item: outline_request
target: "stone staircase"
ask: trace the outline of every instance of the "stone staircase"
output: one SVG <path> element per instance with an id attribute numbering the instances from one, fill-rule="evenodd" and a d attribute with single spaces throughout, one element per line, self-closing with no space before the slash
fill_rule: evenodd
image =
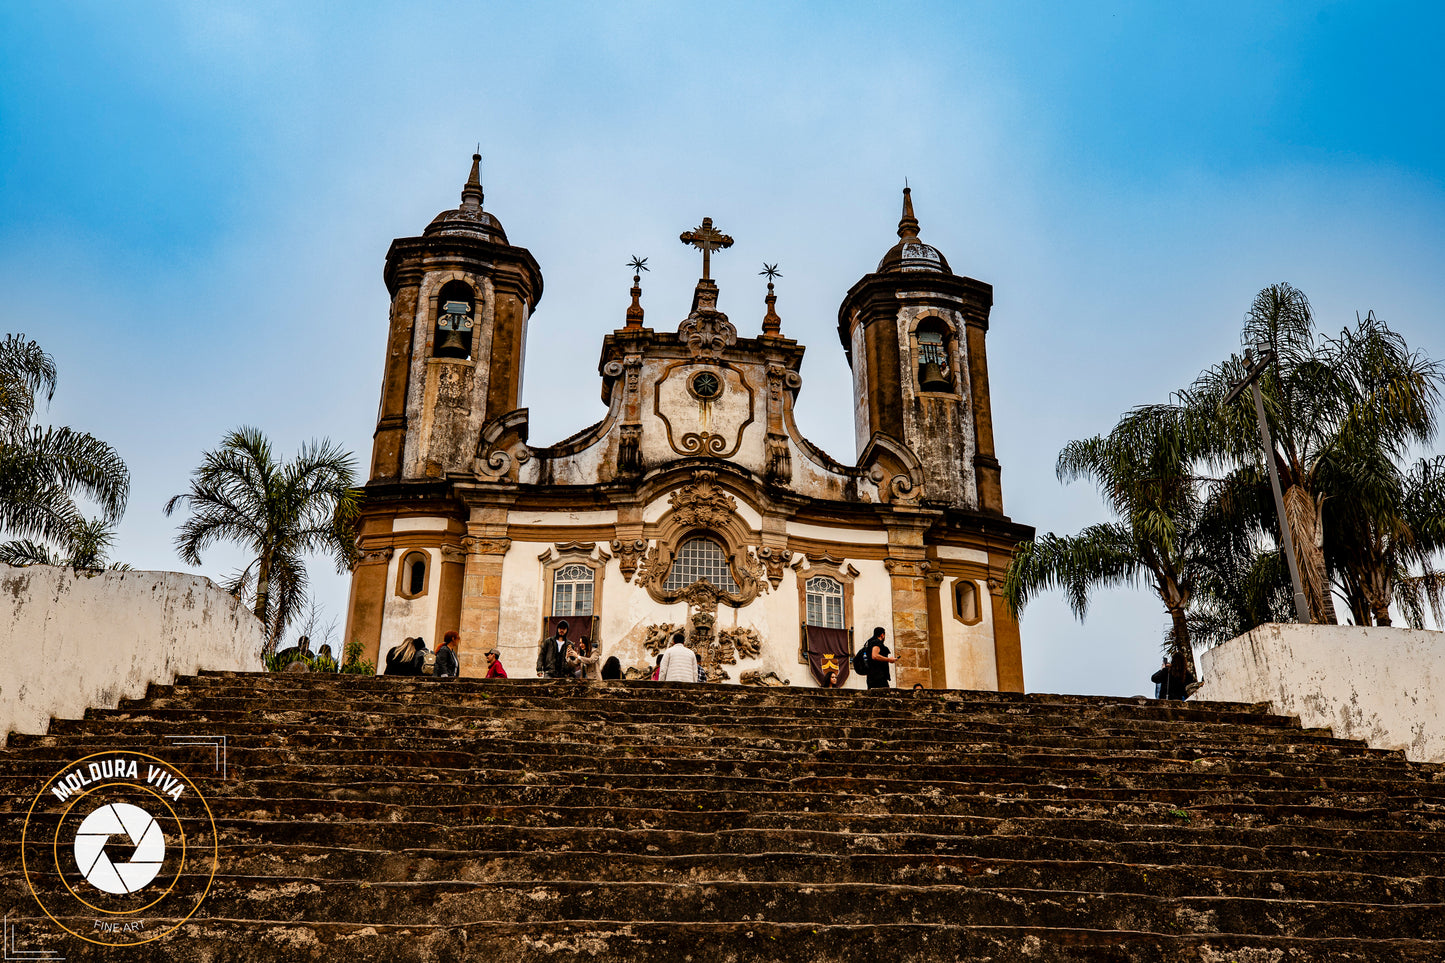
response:
<path id="1" fill-rule="evenodd" d="M 494 682 L 290 675 L 201 674 L 77 721 L 55 720 L 46 736 L 12 736 L 3 763 L 3 904 L 16 937 L 5 952 L 55 950 L 70 958 L 146 961 L 435 960 L 824 961 L 828 960 L 1151 961 L 1268 962 L 1445 960 L 1445 771 L 1298 726 L 1251 705 L 966 692 L 913 694 L 643 683 Z M 72 759 L 123 747 L 177 761 L 205 792 L 219 833 L 220 869 L 198 914 L 166 938 L 113 950 L 66 936 L 41 914 L 21 875 L 18 839 L 27 807 L 42 782 Z M 213 748 L 168 746 L 165 736 L 225 735 L 228 775 L 213 774 Z"/>

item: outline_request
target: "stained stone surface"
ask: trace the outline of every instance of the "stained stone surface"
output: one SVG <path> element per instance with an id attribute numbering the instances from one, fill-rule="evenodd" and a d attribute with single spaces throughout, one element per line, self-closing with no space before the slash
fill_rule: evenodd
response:
<path id="1" fill-rule="evenodd" d="M 1445 770 L 1300 727 L 1257 706 L 978 692 L 882 693 L 646 683 L 498 682 L 339 677 L 318 675 L 202 674 L 78 720 L 55 720 L 46 736 L 15 736 L 0 756 L 3 903 L 23 951 L 55 949 L 71 960 L 195 961 L 393 960 L 855 961 L 1195 961 L 1213 963 L 1445 959 Z M 206 777 L 213 749 L 166 749 L 165 735 L 226 735 L 227 777 L 198 778 L 219 827 L 220 869 L 199 913 L 168 938 L 117 951 L 62 937 L 27 891 L 19 863 L 19 828 L 37 786 L 64 763 L 99 750 L 128 748 L 186 759 L 187 771 Z"/>

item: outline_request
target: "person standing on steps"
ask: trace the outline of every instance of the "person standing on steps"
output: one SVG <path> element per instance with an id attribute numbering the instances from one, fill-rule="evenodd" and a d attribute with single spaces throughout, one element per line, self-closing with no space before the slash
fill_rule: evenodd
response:
<path id="1" fill-rule="evenodd" d="M 685 634 L 679 630 L 673 634 L 671 645 L 663 654 L 659 664 L 658 679 L 663 682 L 685 682 L 696 683 L 698 679 L 698 660 L 685 643 Z"/>
<path id="2" fill-rule="evenodd" d="M 891 676 L 889 666 L 897 661 L 897 657 L 891 657 L 891 651 L 885 642 L 886 636 L 885 627 L 874 628 L 872 636 L 867 644 L 869 653 L 868 664 L 867 685 L 869 689 L 890 687 Z"/>
<path id="3" fill-rule="evenodd" d="M 558 620 L 554 634 L 550 639 L 544 639 L 540 648 L 535 669 L 539 678 L 567 678 L 571 676 L 571 669 L 568 665 L 568 654 L 570 649 L 567 638 L 570 627 L 566 620 Z"/>
<path id="4" fill-rule="evenodd" d="M 492 649 L 485 653 L 488 669 L 485 677 L 489 679 L 496 678 L 508 678 L 507 673 L 500 660 L 498 650 Z"/>
<path id="5" fill-rule="evenodd" d="M 1159 672 L 1156 672 L 1151 678 L 1156 687 L 1154 699 L 1165 699 L 1166 683 Z M 1167 656 L 1162 659 L 1161 671 L 1167 671 L 1170 665 L 1168 657 Z"/>
<path id="6" fill-rule="evenodd" d="M 620 661 L 615 655 L 608 658 L 601 668 L 601 679 L 605 681 L 616 681 L 622 679 L 622 671 Z"/>
<path id="7" fill-rule="evenodd" d="M 1188 670 L 1184 654 L 1176 652 L 1170 662 L 1151 677 L 1151 681 L 1163 684 L 1164 690 L 1163 698 L 1170 700 L 1185 700 L 1187 693 L 1187 687 L 1196 681 L 1194 674 Z"/>
<path id="8" fill-rule="evenodd" d="M 419 648 L 418 644 L 422 640 L 408 636 L 403 642 L 388 651 L 385 662 L 384 675 L 401 676 L 419 676 L 425 659 L 424 648 Z"/>
<path id="9" fill-rule="evenodd" d="M 568 657 L 568 663 L 572 668 L 576 678 L 591 681 L 596 681 L 600 679 L 598 663 L 599 655 L 595 650 L 589 639 L 584 637 L 579 642 L 575 651 L 571 652 Z"/>
<path id="10" fill-rule="evenodd" d="M 455 678 L 459 676 L 459 659 L 457 653 L 459 634 L 456 630 L 449 630 L 444 635 L 442 644 L 437 648 L 434 672 L 435 678 Z"/>

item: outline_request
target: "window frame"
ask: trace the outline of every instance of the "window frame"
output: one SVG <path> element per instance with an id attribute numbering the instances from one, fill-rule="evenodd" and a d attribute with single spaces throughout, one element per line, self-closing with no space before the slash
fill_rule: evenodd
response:
<path id="1" fill-rule="evenodd" d="M 429 594 L 430 583 L 432 579 L 432 560 L 430 551 L 422 547 L 404 550 L 398 563 L 395 593 L 398 597 L 409 600 L 421 598 Z M 422 586 L 419 592 L 410 592 L 410 571 L 415 560 L 420 560 L 423 565 Z"/>
<path id="2" fill-rule="evenodd" d="M 842 588 L 842 601 L 843 629 L 852 636 L 854 628 L 854 583 L 860 571 L 845 559 L 838 559 L 825 555 L 802 555 L 794 566 L 798 591 L 798 613 L 800 629 L 797 652 L 798 664 L 807 664 L 807 581 L 818 576 L 825 576 L 837 582 Z"/>

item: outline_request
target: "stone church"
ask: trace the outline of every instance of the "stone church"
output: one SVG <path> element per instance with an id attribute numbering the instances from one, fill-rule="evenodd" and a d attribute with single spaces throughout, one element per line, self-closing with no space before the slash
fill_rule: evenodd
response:
<path id="1" fill-rule="evenodd" d="M 408 635 L 434 645 L 448 629 L 460 630 L 462 674 L 485 674 L 484 652 L 495 647 L 512 677 L 531 677 L 539 644 L 560 618 L 636 676 L 649 670 L 669 631 L 683 628 L 711 682 L 789 681 L 792 685 L 864 684 L 849 672 L 849 653 L 882 625 L 896 656 L 894 685 L 1023 691 L 1019 628 L 998 593 L 1015 545 L 1034 533 L 1004 515 L 992 430 L 985 344 L 992 301 L 992 286 L 954 273 L 942 253 L 923 241 L 906 187 L 896 241 L 844 296 L 838 311 L 838 335 L 852 371 L 857 451 L 845 464 L 803 438 L 794 421 L 804 348 L 783 333 L 771 282 L 759 332 L 747 336 L 720 310 L 709 257 L 733 242 L 707 219 L 680 239 L 702 250 L 703 270 L 686 317 L 645 325 L 638 275 L 620 325 L 602 337 L 598 371 L 605 418 L 554 444 L 534 444 L 520 399 L 529 320 L 543 294 L 542 270 L 527 249 L 511 245 L 499 219 L 485 209 L 476 156 L 458 208 L 439 213 L 418 237 L 396 239 L 386 255 L 384 277 L 391 299 L 388 345 L 345 636 L 374 660 Z"/>

